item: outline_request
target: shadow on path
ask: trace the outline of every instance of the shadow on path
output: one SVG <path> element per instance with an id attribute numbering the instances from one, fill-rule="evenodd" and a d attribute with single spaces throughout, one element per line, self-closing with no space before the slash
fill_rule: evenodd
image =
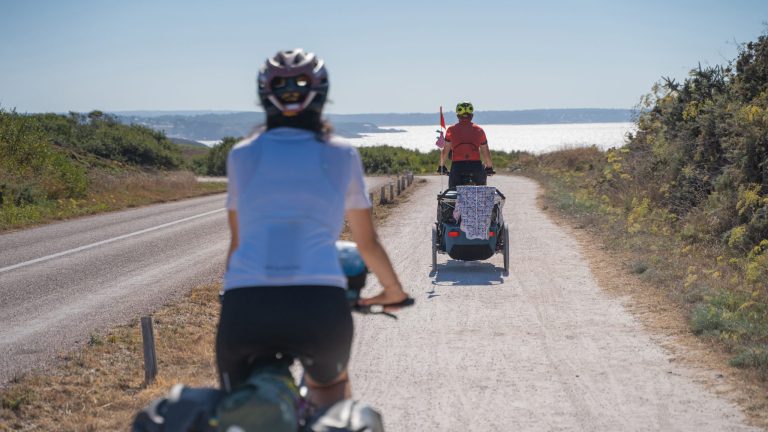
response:
<path id="1" fill-rule="evenodd" d="M 469 262 L 456 260 L 450 260 L 445 263 L 438 264 L 436 273 L 429 274 L 435 277 L 431 284 L 434 286 L 468 286 L 499 285 L 503 283 L 503 268 L 499 267 L 487 262 L 473 261 Z M 433 295 L 434 294 L 430 294 L 430 299 Z"/>

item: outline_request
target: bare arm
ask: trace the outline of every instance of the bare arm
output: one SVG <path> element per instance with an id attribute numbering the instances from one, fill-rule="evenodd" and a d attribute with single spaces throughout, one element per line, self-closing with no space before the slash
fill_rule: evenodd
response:
<path id="1" fill-rule="evenodd" d="M 227 256 L 226 265 L 227 270 L 229 266 L 230 259 L 234 251 L 238 248 L 239 244 L 238 225 L 237 212 L 234 210 L 228 210 L 228 218 L 231 235 L 231 240 L 230 245 Z"/>
<path id="2" fill-rule="evenodd" d="M 451 142 L 447 141 L 446 142 L 445 146 L 441 149 L 440 158 L 440 166 L 444 166 L 445 164 L 445 160 L 448 154 L 452 147 L 452 146 Z"/>
<path id="3" fill-rule="evenodd" d="M 480 150 L 481 154 L 485 161 L 485 166 L 488 167 L 493 167 L 493 163 L 492 161 L 490 152 L 487 143 L 485 144 L 480 146 Z"/>
<path id="4" fill-rule="evenodd" d="M 366 305 L 375 304 L 393 304 L 404 300 L 408 297 L 403 290 L 386 252 L 379 241 L 374 228 L 370 209 L 349 209 L 346 213 L 353 239 L 357 244 L 360 253 L 367 266 L 376 276 L 384 289 L 379 295 L 369 298 L 365 298 L 360 302 Z"/>

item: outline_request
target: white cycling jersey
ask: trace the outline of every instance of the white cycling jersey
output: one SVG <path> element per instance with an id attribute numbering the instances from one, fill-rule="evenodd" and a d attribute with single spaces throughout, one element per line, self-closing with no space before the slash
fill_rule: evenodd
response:
<path id="1" fill-rule="evenodd" d="M 335 244 L 343 227 L 345 209 L 371 208 L 371 204 L 365 186 L 361 159 L 355 148 L 337 141 L 324 142 L 317 139 L 313 132 L 294 128 L 281 127 L 264 132 L 257 137 L 244 140 L 234 146 L 228 157 L 227 166 L 228 186 L 227 209 L 237 211 L 239 246 L 232 254 L 224 280 L 224 290 L 243 287 L 301 285 L 324 285 L 346 287 L 346 279 L 339 264 Z"/>

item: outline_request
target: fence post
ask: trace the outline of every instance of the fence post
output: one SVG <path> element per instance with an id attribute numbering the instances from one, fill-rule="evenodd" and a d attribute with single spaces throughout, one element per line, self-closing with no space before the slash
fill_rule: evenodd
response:
<path id="1" fill-rule="evenodd" d="M 157 374 L 157 360 L 156 355 L 152 321 L 151 316 L 141 317 L 141 324 L 143 344 L 145 379 L 145 384 L 151 383 L 155 378 Z"/>
<path id="2" fill-rule="evenodd" d="M 401 193 L 402 192 L 401 185 L 400 177 L 398 176 L 396 179 L 396 187 L 397 195 L 399 196 Z"/>
<path id="3" fill-rule="evenodd" d="M 389 184 L 390 194 L 391 199 L 393 202 L 395 198 L 394 191 L 394 187 L 393 183 L 391 183 Z"/>
<path id="4" fill-rule="evenodd" d="M 386 199 L 386 186 L 381 186 L 380 199 L 380 204 L 385 204 L 387 200 Z"/>

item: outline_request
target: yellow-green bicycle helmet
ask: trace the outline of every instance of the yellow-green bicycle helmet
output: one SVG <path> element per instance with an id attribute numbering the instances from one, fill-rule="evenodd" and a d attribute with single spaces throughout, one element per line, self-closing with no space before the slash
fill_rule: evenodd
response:
<path id="1" fill-rule="evenodd" d="M 472 115 L 474 111 L 474 110 L 473 106 L 471 102 L 461 102 L 456 105 L 456 107 L 455 111 L 457 116 L 468 115 L 466 114 Z"/>

